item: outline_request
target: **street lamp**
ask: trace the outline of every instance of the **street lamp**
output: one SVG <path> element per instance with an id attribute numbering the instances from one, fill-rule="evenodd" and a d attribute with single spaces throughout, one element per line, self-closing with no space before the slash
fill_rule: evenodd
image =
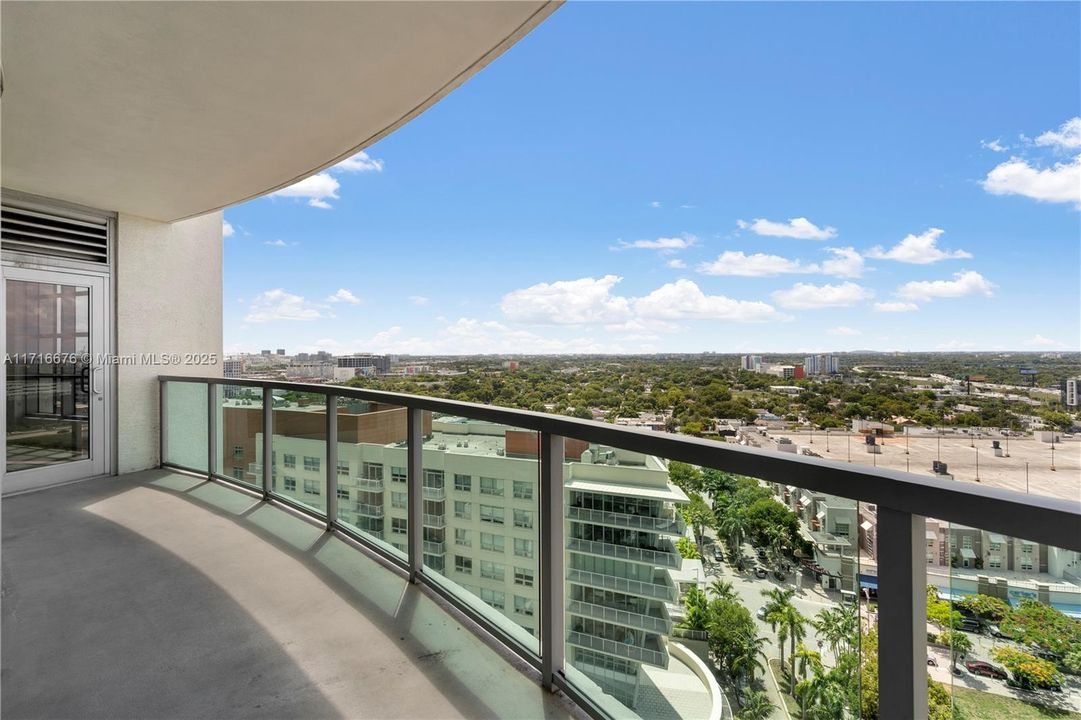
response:
<path id="1" fill-rule="evenodd" d="M 829 427 L 827 427 L 825 431 L 826 435 L 826 452 L 828 453 L 830 452 L 829 445 Z"/>
<path id="2" fill-rule="evenodd" d="M 975 481 L 980 482 L 979 474 L 978 461 L 978 448 L 974 447 L 975 453 Z"/>

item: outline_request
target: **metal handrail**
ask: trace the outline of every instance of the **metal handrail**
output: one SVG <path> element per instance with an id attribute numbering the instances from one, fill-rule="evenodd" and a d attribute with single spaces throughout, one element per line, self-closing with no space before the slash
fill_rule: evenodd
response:
<path id="1" fill-rule="evenodd" d="M 685 529 L 684 523 L 678 515 L 671 517 L 660 517 L 642 516 L 571 506 L 567 510 L 567 515 L 569 519 L 635 529 L 676 534 L 682 534 Z"/>
<path id="2" fill-rule="evenodd" d="M 674 623 L 667 618 L 628 611 L 578 600 L 569 600 L 568 605 L 569 612 L 587 617 L 628 625 L 662 634 L 670 634 Z"/>
<path id="3" fill-rule="evenodd" d="M 653 565 L 661 565 L 672 568 L 678 568 L 681 564 L 681 558 L 674 548 L 670 551 L 641 548 L 575 538 L 570 538 L 567 543 L 568 549 L 575 551 Z"/>
<path id="4" fill-rule="evenodd" d="M 235 378 L 174 376 L 164 375 L 158 381 L 240 386 L 359 399 L 413 409 L 457 415 L 615 447 L 627 447 L 641 453 L 831 494 L 900 511 L 980 528 L 1081 552 L 1081 503 L 1068 500 L 948 480 L 878 467 L 854 466 L 840 461 L 783 453 L 683 435 L 671 434 L 552 414 L 454 400 L 344 386 Z"/>
<path id="5" fill-rule="evenodd" d="M 567 574 L 567 579 L 580 584 L 623 592 L 644 597 L 675 602 L 678 597 L 678 590 L 674 585 L 644 582 L 590 571 L 571 568 Z"/>

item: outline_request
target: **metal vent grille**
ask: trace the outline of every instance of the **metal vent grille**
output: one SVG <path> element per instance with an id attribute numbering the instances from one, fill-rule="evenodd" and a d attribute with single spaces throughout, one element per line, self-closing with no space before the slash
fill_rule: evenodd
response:
<path id="1" fill-rule="evenodd" d="M 108 225 L 104 219 L 99 222 L 69 218 L 27 209 L 4 205 L 0 211 L 0 239 L 5 250 L 57 257 L 103 264 L 108 263 Z"/>

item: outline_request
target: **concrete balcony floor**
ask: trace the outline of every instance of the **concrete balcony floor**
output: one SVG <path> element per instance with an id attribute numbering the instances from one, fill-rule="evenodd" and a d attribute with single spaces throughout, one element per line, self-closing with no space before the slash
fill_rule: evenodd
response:
<path id="1" fill-rule="evenodd" d="M 420 588 L 346 542 L 287 512 L 223 486 L 159 470 L 83 482 L 2 500 L 2 692 L 5 718 L 560 718 L 585 716 L 564 697 L 542 690 L 533 671 L 474 632 L 466 620 Z"/>

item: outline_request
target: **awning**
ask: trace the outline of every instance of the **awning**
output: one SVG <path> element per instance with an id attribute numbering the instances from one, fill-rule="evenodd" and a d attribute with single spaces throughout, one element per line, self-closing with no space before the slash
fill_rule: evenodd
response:
<path id="1" fill-rule="evenodd" d="M 996 533 L 988 533 L 988 538 L 991 543 L 993 543 L 1005 545 L 1007 541 L 1003 535 Z"/>
<path id="2" fill-rule="evenodd" d="M 961 556 L 966 559 L 975 559 L 976 556 L 973 550 L 968 548 L 962 548 L 960 551 Z"/>
<path id="3" fill-rule="evenodd" d="M 826 515 L 826 514 L 825 510 L 820 510 L 816 513 L 816 517 L 820 520 L 824 519 Z"/>
<path id="4" fill-rule="evenodd" d="M 864 588 L 868 588 L 878 590 L 877 580 L 877 576 L 870 576 L 860 575 L 860 586 Z"/>
<path id="5" fill-rule="evenodd" d="M 870 521 L 864 520 L 859 526 L 865 531 L 869 531 L 874 525 Z"/>
<path id="6" fill-rule="evenodd" d="M 937 533 L 933 530 L 927 530 L 925 535 L 926 539 L 931 540 L 937 539 Z"/>

